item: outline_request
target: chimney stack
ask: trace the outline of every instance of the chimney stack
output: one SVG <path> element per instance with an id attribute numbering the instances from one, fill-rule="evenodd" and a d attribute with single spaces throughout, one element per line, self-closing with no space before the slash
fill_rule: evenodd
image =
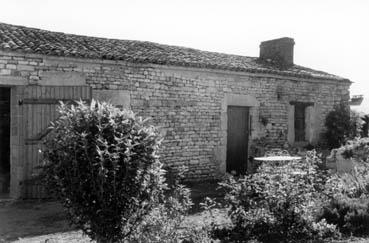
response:
<path id="1" fill-rule="evenodd" d="M 284 38 L 275 39 L 261 42 L 260 47 L 260 54 L 259 59 L 264 62 L 268 63 L 273 64 L 280 67 L 281 68 L 287 68 L 293 65 L 293 55 L 294 43 L 295 45 L 294 39 L 287 37 L 282 37 Z"/>

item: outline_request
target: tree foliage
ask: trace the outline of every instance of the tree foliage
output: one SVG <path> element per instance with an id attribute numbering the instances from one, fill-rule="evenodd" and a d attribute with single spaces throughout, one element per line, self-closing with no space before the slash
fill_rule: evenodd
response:
<path id="1" fill-rule="evenodd" d="M 337 148 L 345 142 L 350 135 L 351 127 L 349 106 L 342 102 L 340 104 L 335 106 L 333 110 L 329 112 L 325 120 L 325 128 L 326 126 L 325 138 L 330 149 L 331 148 Z"/>

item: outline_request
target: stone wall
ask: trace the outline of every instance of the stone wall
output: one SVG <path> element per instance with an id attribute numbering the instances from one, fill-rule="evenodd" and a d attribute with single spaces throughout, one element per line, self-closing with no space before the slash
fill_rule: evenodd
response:
<path id="1" fill-rule="evenodd" d="M 161 151 L 162 162 L 175 167 L 184 166 L 190 167 L 187 175 L 188 179 L 193 180 L 212 179 L 225 172 L 225 155 L 227 131 L 226 126 L 226 108 L 230 100 L 244 97 L 250 102 L 252 118 L 252 132 L 250 140 L 262 136 L 266 136 L 270 142 L 281 145 L 286 142 L 288 130 L 288 106 L 290 101 L 314 102 L 317 108 L 315 114 L 316 119 L 315 123 L 317 135 L 321 133 L 324 125 L 324 119 L 335 103 L 349 99 L 349 82 L 344 82 L 325 80 L 306 79 L 273 75 L 167 66 L 143 64 L 134 64 L 121 61 L 109 61 L 56 57 L 49 57 L 37 55 L 0 52 L 0 85 L 89 85 L 95 90 L 122 90 L 128 99 L 116 99 L 130 102 L 129 106 L 137 113 L 145 117 L 151 117 L 153 123 L 161 127 L 165 138 Z M 263 125 L 261 120 L 268 122 Z"/>

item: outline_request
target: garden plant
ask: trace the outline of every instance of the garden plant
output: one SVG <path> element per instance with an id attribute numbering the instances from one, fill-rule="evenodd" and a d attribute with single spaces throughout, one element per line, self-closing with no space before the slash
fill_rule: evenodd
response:
<path id="1" fill-rule="evenodd" d="M 58 111 L 60 116 L 50 127 L 51 131 L 44 141 L 43 158 L 44 156 L 43 178 L 49 190 L 63 203 L 71 222 L 91 238 L 99 242 L 210 242 L 214 241 L 227 242 L 321 242 L 342 236 L 369 236 L 369 166 L 368 162 L 369 150 L 368 138 L 345 141 L 349 133 L 343 132 L 332 146 L 347 141 L 346 145 L 341 150 L 344 157 L 358 162 L 353 171 L 342 174 L 329 174 L 324 168 L 324 164 L 315 150 L 308 151 L 303 161 L 292 161 L 276 165 L 262 163 L 255 173 L 235 177 L 229 176 L 219 184 L 225 195 L 220 204 L 208 199 L 202 204 L 209 213 L 216 207 L 227 212 L 230 224 L 222 225 L 214 221 L 203 227 L 198 228 L 190 226 L 183 229 L 182 225 L 191 207 L 190 190 L 181 184 L 179 180 L 184 171 L 179 171 L 179 177 L 167 173 L 159 159 L 158 152 L 162 139 L 157 128 L 150 125 L 149 121 L 135 115 L 132 111 L 119 109 L 108 103 L 93 101 L 89 104 L 79 102 L 75 105 L 60 104 Z M 336 129 L 331 135 L 347 128 L 345 124 L 335 124 Z M 168 184 L 166 177 L 170 179 Z"/>
<path id="2" fill-rule="evenodd" d="M 325 205 L 322 209 L 320 218 L 325 220 L 330 223 L 337 225 L 338 229 L 346 236 L 369 236 L 369 165 L 368 161 L 369 151 L 369 138 L 361 138 L 348 141 L 346 145 L 342 146 L 339 150 L 346 159 L 353 160 L 355 165 L 353 169 L 344 173 L 331 175 L 326 184 L 326 188 L 330 191 L 331 199 L 329 203 Z"/>
<path id="3" fill-rule="evenodd" d="M 314 150 L 307 154 L 304 163 L 298 161 L 294 161 L 278 166 L 263 163 L 256 173 L 235 178 L 231 176 L 219 185 L 227 191 L 225 198 L 226 205 L 229 209 L 228 213 L 233 225 L 227 228 L 218 227 L 213 230 L 213 236 L 224 241 L 239 242 L 246 242 L 249 240 L 255 240 L 261 242 L 304 242 L 308 241 L 319 242 L 339 235 L 335 225 L 327 223 L 325 219 L 318 219 L 318 213 L 328 198 L 324 193 L 325 183 L 327 179 L 327 174 L 318 168 L 322 162 Z"/>
<path id="4" fill-rule="evenodd" d="M 43 155 L 44 159 L 43 171 L 42 175 L 48 188 L 63 204 L 71 222 L 91 238 L 99 242 L 158 242 L 169 238 L 178 239 L 177 229 L 192 204 L 188 189 L 177 183 L 169 187 L 165 181 L 165 171 L 157 153 L 162 139 L 154 126 L 149 125 L 147 120 L 135 115 L 132 111 L 119 109 L 108 103 L 93 101 L 89 104 L 79 102 L 75 105 L 61 104 L 58 109 L 60 117 L 51 126 L 51 131 L 44 143 Z"/>
<path id="5" fill-rule="evenodd" d="M 325 134 L 325 138 L 329 149 L 337 148 L 344 144 L 349 140 L 351 140 L 359 136 L 363 133 L 362 129 L 365 124 L 359 113 L 350 109 L 348 105 L 342 102 L 340 104 L 336 105 L 333 110 L 329 112 L 325 120 L 325 125 L 326 129 Z"/>

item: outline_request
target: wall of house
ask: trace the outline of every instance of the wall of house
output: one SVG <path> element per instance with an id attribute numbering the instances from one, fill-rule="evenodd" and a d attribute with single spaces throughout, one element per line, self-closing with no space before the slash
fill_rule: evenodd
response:
<path id="1" fill-rule="evenodd" d="M 288 133 L 289 101 L 314 102 L 314 132 L 317 139 L 324 128 L 324 119 L 335 103 L 349 99 L 349 82 L 307 79 L 274 75 L 167 66 L 143 64 L 134 64 L 121 61 L 109 61 L 56 57 L 47 57 L 38 55 L 0 52 L 0 85 L 75 85 L 90 85 L 95 91 L 97 97 L 102 97 L 98 90 L 122 90 L 112 94 L 112 98 L 125 103 L 140 115 L 152 118 L 152 122 L 161 127 L 165 138 L 161 151 L 161 157 L 163 162 L 175 167 L 188 166 L 189 170 L 187 175 L 190 180 L 211 179 L 225 171 L 225 155 L 227 128 L 226 105 L 247 105 L 251 107 L 252 121 L 252 127 L 251 140 L 260 137 L 267 137 L 268 142 L 281 145 L 287 141 Z M 13 106 L 18 105 L 13 101 Z M 13 129 L 13 135 L 17 132 Z"/>

